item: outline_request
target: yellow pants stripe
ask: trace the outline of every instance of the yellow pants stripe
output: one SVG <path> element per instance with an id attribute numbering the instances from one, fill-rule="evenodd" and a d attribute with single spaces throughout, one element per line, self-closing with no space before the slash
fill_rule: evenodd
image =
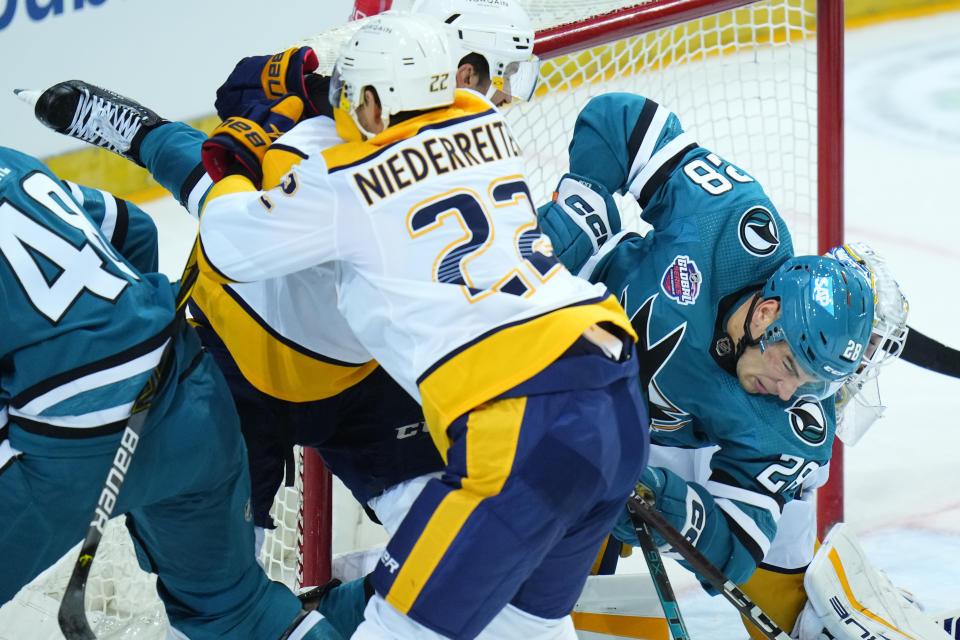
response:
<path id="1" fill-rule="evenodd" d="M 406 614 L 467 520 L 483 499 L 499 494 L 512 468 L 527 399 L 522 397 L 501 400 L 485 404 L 471 412 L 468 417 L 466 435 L 467 475 L 463 480 L 460 488 L 449 493 L 440 503 L 401 568 L 386 598 L 391 605 Z"/>

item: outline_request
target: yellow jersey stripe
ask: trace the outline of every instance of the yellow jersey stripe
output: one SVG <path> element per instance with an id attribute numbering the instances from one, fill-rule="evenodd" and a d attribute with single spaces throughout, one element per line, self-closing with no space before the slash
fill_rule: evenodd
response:
<path id="1" fill-rule="evenodd" d="M 209 278 L 201 276 L 193 292 L 193 299 L 203 312 L 213 329 L 223 341 L 244 377 L 256 388 L 272 397 L 291 402 L 317 401 L 334 396 L 358 383 L 376 369 L 378 364 L 374 361 L 358 364 L 324 361 L 319 354 L 308 354 L 282 341 L 263 325 L 220 285 Z"/>
<path id="2" fill-rule="evenodd" d="M 576 305 L 559 309 L 522 323 L 501 329 L 453 355 L 427 373 L 419 382 L 425 419 L 440 452 L 444 455 L 449 445 L 445 432 L 448 425 L 459 416 L 517 386 L 546 368 L 574 343 L 587 327 L 595 323 L 610 322 L 621 328 L 636 339 L 636 335 L 625 313 L 612 295 L 598 303 Z"/>

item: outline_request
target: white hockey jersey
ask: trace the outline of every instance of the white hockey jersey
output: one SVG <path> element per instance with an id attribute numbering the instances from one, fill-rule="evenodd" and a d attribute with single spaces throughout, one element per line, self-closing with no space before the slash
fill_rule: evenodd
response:
<path id="1" fill-rule="evenodd" d="M 422 403 L 430 429 L 443 428 L 454 418 L 532 377 L 552 362 L 594 322 L 612 322 L 633 334 L 625 314 L 605 288 L 574 277 L 554 259 L 549 240 L 539 232 L 518 147 L 498 111 L 476 93 L 458 90 L 454 104 L 390 127 L 370 141 L 343 143 L 311 156 L 297 146 L 329 134 L 330 122 L 319 118 L 304 121 L 275 143 L 276 150 L 304 158 L 272 190 L 259 193 L 245 177 L 231 175 L 216 185 L 207 200 L 200 225 L 203 268 L 224 281 L 251 281 L 288 274 L 320 264 L 330 264 L 337 288 L 337 306 L 362 344 L 396 381 Z"/>

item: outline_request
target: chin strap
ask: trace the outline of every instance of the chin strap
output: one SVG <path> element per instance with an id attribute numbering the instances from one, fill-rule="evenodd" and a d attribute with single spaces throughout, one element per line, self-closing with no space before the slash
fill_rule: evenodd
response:
<path id="1" fill-rule="evenodd" d="M 713 341 L 709 352 L 716 362 L 726 371 L 732 375 L 736 376 L 736 363 L 747 347 L 760 343 L 762 339 L 754 339 L 750 333 L 749 324 L 756 306 L 759 302 L 761 295 L 760 291 L 753 292 L 744 322 L 743 334 L 739 340 L 735 343 L 730 335 L 726 332 L 724 319 L 737 300 L 742 300 L 747 291 L 741 290 L 724 299 L 719 306 Z"/>
<path id="2" fill-rule="evenodd" d="M 744 321 L 743 328 L 743 334 L 735 346 L 734 357 L 734 362 L 741 356 L 747 347 L 760 344 L 761 350 L 765 350 L 765 345 L 762 338 L 753 338 L 750 329 L 750 324 L 754 310 L 762 297 L 759 291 L 752 296 Z"/>

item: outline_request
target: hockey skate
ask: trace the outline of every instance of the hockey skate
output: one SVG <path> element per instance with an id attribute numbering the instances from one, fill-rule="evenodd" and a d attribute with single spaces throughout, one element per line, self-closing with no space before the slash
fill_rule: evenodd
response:
<path id="1" fill-rule="evenodd" d="M 34 106 L 35 117 L 47 127 L 63 134 L 109 150 L 142 166 L 139 155 L 140 143 L 148 132 L 167 121 L 137 102 L 113 92 L 79 80 L 69 80 L 54 85 L 43 91 L 15 90 L 15 94 Z"/>

